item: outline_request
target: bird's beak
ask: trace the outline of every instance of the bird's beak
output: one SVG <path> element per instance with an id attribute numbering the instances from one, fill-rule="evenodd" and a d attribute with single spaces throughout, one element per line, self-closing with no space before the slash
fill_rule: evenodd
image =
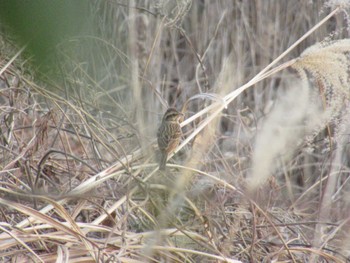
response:
<path id="1" fill-rule="evenodd" d="M 185 114 L 181 112 L 179 112 L 180 114 L 179 119 L 178 117 L 179 122 L 185 121 L 184 120 L 184 118 Z"/>

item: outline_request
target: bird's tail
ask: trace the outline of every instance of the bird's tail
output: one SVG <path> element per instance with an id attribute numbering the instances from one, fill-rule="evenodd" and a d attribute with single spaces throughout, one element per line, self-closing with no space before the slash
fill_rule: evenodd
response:
<path id="1" fill-rule="evenodd" d="M 167 158 L 168 154 L 167 156 L 167 153 L 163 153 L 162 152 L 159 166 L 159 170 L 164 171 L 166 166 Z"/>

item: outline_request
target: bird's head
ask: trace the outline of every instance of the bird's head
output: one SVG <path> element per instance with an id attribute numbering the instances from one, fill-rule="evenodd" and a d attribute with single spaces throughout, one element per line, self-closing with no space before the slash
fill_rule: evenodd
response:
<path id="1" fill-rule="evenodd" d="M 174 108 L 168 108 L 168 109 L 165 113 L 163 117 L 163 122 L 166 121 L 181 121 L 183 118 L 184 114 L 178 111 Z"/>

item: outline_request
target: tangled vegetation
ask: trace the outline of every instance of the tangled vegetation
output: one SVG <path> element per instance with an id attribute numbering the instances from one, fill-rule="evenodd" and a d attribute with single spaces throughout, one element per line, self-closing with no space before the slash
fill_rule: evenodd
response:
<path id="1" fill-rule="evenodd" d="M 39 31 L 23 42 L 24 37 L 9 20 L 0 26 L 0 174 L 0 262 L 350 262 L 350 189 L 348 180 L 350 171 L 349 130 L 350 69 L 349 8 L 347 1 L 283 1 L 142 0 L 108 1 L 90 1 L 84 9 L 88 13 L 84 30 L 79 33 L 73 30 L 59 38 L 56 23 L 47 23 L 48 27 Z M 156 140 L 156 132 L 162 116 L 168 106 L 183 111 L 185 117 L 182 123 L 183 138 L 168 163 L 165 172 L 158 170 L 159 156 Z M 70 17 L 50 17 L 51 11 L 63 12 L 65 8 L 52 4 L 37 22 L 65 19 L 71 23 Z M 45 49 L 39 42 L 47 39 Z M 69 1 L 62 1 L 71 8 Z"/>

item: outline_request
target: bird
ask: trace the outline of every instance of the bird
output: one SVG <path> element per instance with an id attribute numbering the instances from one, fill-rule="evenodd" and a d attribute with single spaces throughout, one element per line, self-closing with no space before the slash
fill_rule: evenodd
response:
<path id="1" fill-rule="evenodd" d="M 179 112 L 174 108 L 168 108 L 163 117 L 157 133 L 158 146 L 161 153 L 161 157 L 159 166 L 159 170 L 164 171 L 165 169 L 168 156 L 178 145 L 180 141 L 182 134 L 180 122 L 183 118 L 183 113 Z"/>

